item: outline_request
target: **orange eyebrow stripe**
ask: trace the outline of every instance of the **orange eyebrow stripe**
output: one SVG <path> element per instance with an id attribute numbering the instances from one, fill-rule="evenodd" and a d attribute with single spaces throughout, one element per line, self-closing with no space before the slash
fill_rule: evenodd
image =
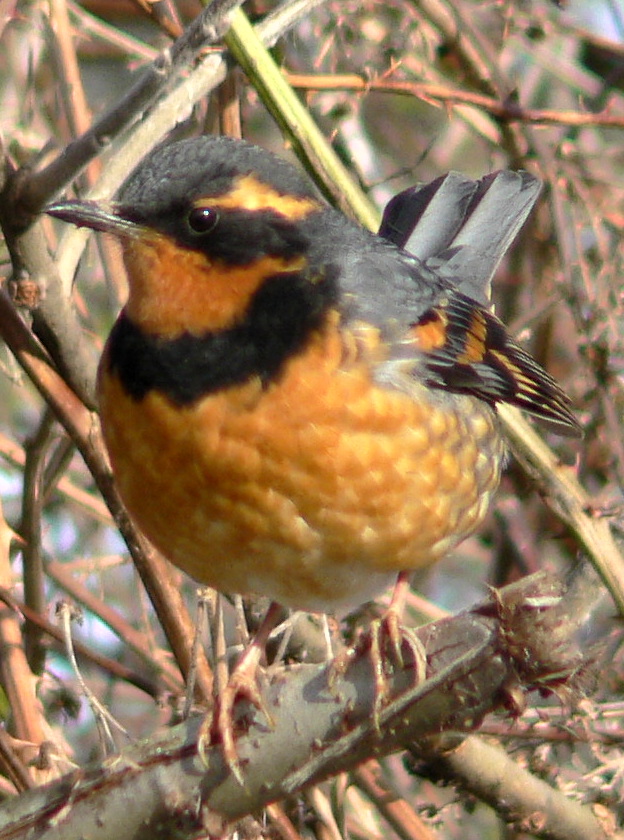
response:
<path id="1" fill-rule="evenodd" d="M 234 182 L 233 187 L 225 195 L 201 197 L 193 202 L 194 208 L 208 207 L 238 210 L 257 211 L 270 210 L 279 213 L 292 220 L 299 220 L 323 209 L 323 204 L 311 198 L 283 194 L 249 174 L 237 178 Z"/>

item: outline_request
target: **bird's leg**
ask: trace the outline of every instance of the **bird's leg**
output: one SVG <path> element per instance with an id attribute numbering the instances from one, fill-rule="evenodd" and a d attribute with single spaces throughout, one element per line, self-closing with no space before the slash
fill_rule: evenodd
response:
<path id="1" fill-rule="evenodd" d="M 335 658 L 330 668 L 329 677 L 330 689 L 338 675 L 344 673 L 351 662 L 365 651 L 369 651 L 374 675 L 374 688 L 373 721 L 376 731 L 380 730 L 380 713 L 390 694 L 390 680 L 393 668 L 404 669 L 408 661 L 412 666 L 415 685 L 424 680 L 426 673 L 426 654 L 421 643 L 413 632 L 402 624 L 402 619 L 405 602 L 410 585 L 411 572 L 401 572 L 397 577 L 390 604 L 382 617 L 371 622 L 369 630 L 355 647 L 340 654 Z M 406 649 L 408 653 L 407 659 L 405 655 Z"/>
<path id="2" fill-rule="evenodd" d="M 241 657 L 218 696 L 216 716 L 209 721 L 200 734 L 199 745 L 200 754 L 207 746 L 207 742 L 216 736 L 221 739 L 223 757 L 227 766 L 239 783 L 243 786 L 243 778 L 234 735 L 234 707 L 239 697 L 244 697 L 264 715 L 271 727 L 273 720 L 260 689 L 258 681 L 258 672 L 260 661 L 271 632 L 280 619 L 282 608 L 277 602 L 272 602 L 254 638 Z"/>
<path id="3" fill-rule="evenodd" d="M 380 729 L 379 718 L 380 712 L 389 695 L 389 666 L 401 669 L 405 668 L 404 648 L 407 648 L 409 659 L 413 665 L 415 686 L 425 678 L 426 670 L 426 655 L 421 643 L 412 631 L 402 623 L 403 614 L 411 580 L 411 572 L 403 571 L 398 574 L 389 606 L 382 617 L 373 621 L 370 625 L 368 643 L 370 647 L 370 655 L 373 668 L 375 685 L 374 694 L 373 720 L 376 730 Z"/>

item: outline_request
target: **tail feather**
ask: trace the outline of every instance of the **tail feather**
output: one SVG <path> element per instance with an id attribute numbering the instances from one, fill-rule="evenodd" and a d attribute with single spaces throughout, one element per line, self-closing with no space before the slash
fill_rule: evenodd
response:
<path id="1" fill-rule="evenodd" d="M 541 182 L 528 172 L 498 171 L 475 182 L 454 171 L 424 186 L 409 188 L 393 198 L 386 207 L 379 234 L 413 255 L 446 279 L 454 281 L 460 291 L 483 304 L 489 301 L 491 280 L 503 257 L 529 215 L 541 190 Z"/>

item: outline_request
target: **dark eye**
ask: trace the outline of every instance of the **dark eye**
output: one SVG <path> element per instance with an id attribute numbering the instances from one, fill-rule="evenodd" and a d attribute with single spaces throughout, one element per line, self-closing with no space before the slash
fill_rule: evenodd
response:
<path id="1" fill-rule="evenodd" d="M 192 231 L 198 234 L 204 234 L 210 232 L 216 225 L 218 221 L 218 213 L 214 209 L 207 207 L 198 207 L 192 209 L 188 215 L 188 224 Z"/>

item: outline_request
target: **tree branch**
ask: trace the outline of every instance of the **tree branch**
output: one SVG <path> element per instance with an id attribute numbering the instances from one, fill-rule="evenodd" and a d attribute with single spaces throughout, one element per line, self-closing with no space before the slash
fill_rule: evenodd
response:
<path id="1" fill-rule="evenodd" d="M 427 653 L 427 680 L 415 686 L 409 664 L 392 675 L 392 700 L 381 710 L 379 734 L 372 723 L 373 690 L 368 654 L 365 650 L 342 675 L 328 666 L 305 665 L 271 670 L 263 692 L 276 724 L 272 730 L 258 713 L 241 703 L 238 723 L 243 731 L 237 744 L 245 779 L 244 788 L 226 771 L 217 741 L 201 758 L 197 752 L 197 737 L 203 722 L 196 718 L 109 761 L 101 768 L 74 772 L 53 786 L 26 794 L 18 801 L 7 805 L 0 817 L 0 839 L 20 840 L 36 829 L 40 840 L 52 840 L 60 830 L 63 840 L 73 840 L 86 835 L 95 840 L 116 836 L 117 840 L 152 838 L 156 822 L 160 831 L 223 832 L 227 824 L 339 772 L 349 770 L 372 756 L 384 755 L 415 743 L 423 743 L 428 758 L 441 732 L 466 732 L 475 728 L 487 712 L 503 709 L 510 696 L 536 685 L 543 690 L 552 679 L 559 686 L 581 663 L 578 648 L 564 640 L 570 636 L 565 594 L 559 583 L 539 574 L 504 589 L 474 610 L 429 625 L 416 631 Z M 541 810 L 545 820 L 583 820 L 586 840 L 605 837 L 589 810 L 569 801 L 556 790 L 532 786 L 523 807 Z M 538 803 L 534 799 L 537 790 L 543 792 Z M 457 735 L 452 748 L 458 749 Z"/>

